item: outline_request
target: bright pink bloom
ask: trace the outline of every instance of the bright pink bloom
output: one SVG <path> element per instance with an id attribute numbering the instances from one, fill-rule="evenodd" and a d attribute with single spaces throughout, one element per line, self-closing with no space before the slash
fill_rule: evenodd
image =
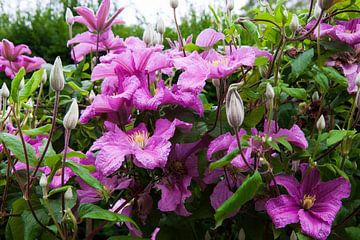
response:
<path id="1" fill-rule="evenodd" d="M 214 30 L 215 29 L 208 28 L 204 30 L 198 35 L 198 36 L 196 40 L 196 45 L 197 45 L 204 48 L 212 47 L 214 45 L 218 42 L 225 39 L 225 38 L 224 34 L 221 33 Z"/>

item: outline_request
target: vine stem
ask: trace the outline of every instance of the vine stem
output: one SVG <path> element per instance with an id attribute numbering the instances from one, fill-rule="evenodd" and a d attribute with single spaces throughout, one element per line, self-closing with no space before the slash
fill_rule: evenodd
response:
<path id="1" fill-rule="evenodd" d="M 177 9 L 173 8 L 173 12 L 174 18 L 175 23 L 178 35 L 178 38 L 181 49 L 183 53 L 183 56 L 186 57 L 186 55 L 183 43 L 183 38 L 178 24 L 176 14 L 176 10 Z"/>
<path id="2" fill-rule="evenodd" d="M 247 161 L 242 150 L 240 138 L 238 131 L 238 128 L 234 128 L 236 138 L 239 150 L 240 150 L 240 154 L 244 162 L 249 169 L 253 172 L 254 170 L 251 166 Z"/>
<path id="3" fill-rule="evenodd" d="M 71 130 L 69 129 L 65 129 L 65 142 L 63 158 L 61 172 L 61 186 L 63 187 L 65 183 L 65 167 L 66 159 L 69 143 L 70 138 L 71 134 Z M 61 196 L 61 201 L 62 211 L 63 217 L 65 213 L 65 202 L 64 191 Z"/>
<path id="4" fill-rule="evenodd" d="M 43 89 L 43 82 L 41 82 L 39 91 L 38 96 L 36 101 L 36 105 L 34 111 L 33 121 L 31 122 L 33 122 L 33 126 L 37 125 L 36 124 L 37 115 L 38 109 L 39 104 L 40 106 L 41 97 Z M 44 71 L 46 71 L 45 69 Z"/>

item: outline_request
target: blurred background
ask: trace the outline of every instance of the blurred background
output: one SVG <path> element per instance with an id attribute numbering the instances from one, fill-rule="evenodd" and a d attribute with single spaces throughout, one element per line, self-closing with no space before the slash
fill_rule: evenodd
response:
<path id="1" fill-rule="evenodd" d="M 23 43 L 29 45 L 35 55 L 43 57 L 47 62 L 52 62 L 56 56 L 61 56 L 65 63 L 71 63 L 69 55 L 69 49 L 66 48 L 66 43 L 69 39 L 68 28 L 64 20 L 66 8 L 72 9 L 75 15 L 74 7 L 82 5 L 97 10 L 101 0 L 0 0 L 0 39 L 6 38 L 16 44 Z M 172 10 L 169 4 L 169 0 L 113 0 L 112 3 L 111 13 L 120 7 L 125 7 L 119 18 L 125 21 L 125 25 L 117 26 L 113 28 L 114 33 L 124 38 L 131 36 L 142 37 L 143 29 L 147 24 L 155 24 L 158 16 L 163 18 L 167 26 L 165 37 L 176 39 L 175 27 L 172 15 Z M 184 36 L 192 34 L 196 37 L 201 30 L 212 25 L 212 15 L 209 8 L 209 4 L 216 10 L 223 11 L 226 5 L 226 0 L 180 0 L 178 11 L 181 24 L 180 27 Z M 258 4 L 258 0 L 235 0 L 235 14 L 240 15 L 251 14 L 251 9 Z M 75 23 L 74 30 L 74 34 L 84 31 L 83 26 Z M 307 4 L 308 1 L 287 1 L 287 3 L 298 4 Z M 276 0 L 269 0 L 270 4 Z"/>

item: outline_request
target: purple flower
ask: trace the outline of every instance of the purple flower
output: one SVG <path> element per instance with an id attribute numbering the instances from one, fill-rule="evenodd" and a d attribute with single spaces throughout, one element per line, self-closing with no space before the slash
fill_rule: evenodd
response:
<path id="1" fill-rule="evenodd" d="M 81 16 L 76 16 L 72 19 L 76 22 L 80 23 L 84 25 L 88 28 L 90 32 L 101 33 L 102 33 L 110 29 L 112 25 L 119 24 L 123 24 L 124 22 L 116 19 L 119 14 L 125 9 L 120 7 L 112 17 L 108 19 L 108 17 L 110 9 L 110 0 L 103 0 L 96 14 L 90 9 L 86 7 L 79 7 L 75 8 L 76 12 Z"/>
<path id="2" fill-rule="evenodd" d="M 301 164 L 302 178 L 300 183 L 295 177 L 283 175 L 276 176 L 276 182 L 287 190 L 288 195 L 283 194 L 266 202 L 265 207 L 268 214 L 271 218 L 276 228 L 282 228 L 289 224 L 300 223 L 302 232 L 309 236 L 319 240 L 325 240 L 331 232 L 331 225 L 342 205 L 341 199 L 349 197 L 351 190 L 350 183 L 345 179 L 341 177 L 327 182 L 320 182 L 320 172 L 315 168 L 311 169 L 307 167 L 307 164 Z"/>
<path id="3" fill-rule="evenodd" d="M 197 45 L 204 48 L 212 47 L 214 45 L 218 42 L 225 39 L 225 38 L 224 34 L 221 33 L 214 30 L 215 29 L 208 28 L 204 30 L 198 35 L 198 36 L 196 40 L 196 45 Z"/>
<path id="4" fill-rule="evenodd" d="M 192 143 L 190 144 L 176 144 L 173 148 L 169 155 L 169 159 L 164 170 L 164 176 L 160 182 L 156 186 L 162 193 L 160 201 L 158 203 L 158 208 L 162 211 L 175 211 L 178 215 L 185 216 L 191 215 L 185 208 L 184 203 L 187 198 L 191 196 L 191 191 L 187 189 L 190 185 L 192 178 L 198 177 L 197 157 L 193 154 L 189 156 L 185 155 L 198 143 Z"/>
<path id="5" fill-rule="evenodd" d="M 341 68 L 343 73 L 347 78 L 348 80 L 348 84 L 347 91 L 350 93 L 356 93 L 358 89 L 355 82 L 356 80 L 357 75 L 360 73 L 360 64 L 356 63 L 351 63 L 353 64 L 347 63 L 343 63 L 336 61 L 328 61 L 327 64 L 329 66 L 333 66 Z"/>
<path id="6" fill-rule="evenodd" d="M 113 173 L 122 166 L 126 156 L 133 155 L 134 157 L 133 161 L 136 166 L 147 169 L 154 169 L 158 167 L 163 168 L 166 166 L 168 156 L 170 152 L 171 142 L 168 140 L 174 135 L 176 127 L 180 127 L 184 130 L 190 130 L 192 125 L 176 119 L 171 122 L 166 119 L 158 119 L 156 123 L 155 131 L 151 136 L 146 128 L 144 123 L 139 124 L 137 127 L 128 132 L 124 132 L 118 128 L 115 124 L 107 123 L 107 128 L 109 131 L 96 141 L 90 150 L 93 151 L 100 150 L 96 156 L 95 167 L 106 176 Z"/>

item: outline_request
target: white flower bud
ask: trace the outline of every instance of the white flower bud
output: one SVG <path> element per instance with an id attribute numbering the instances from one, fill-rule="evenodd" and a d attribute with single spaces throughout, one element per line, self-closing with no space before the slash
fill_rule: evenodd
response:
<path id="1" fill-rule="evenodd" d="M 152 25 L 148 25 L 145 29 L 143 35 L 143 41 L 144 41 L 146 45 L 151 45 L 152 41 L 153 43 L 153 38 L 154 32 L 151 26 Z"/>
<path id="2" fill-rule="evenodd" d="M 292 231 L 291 235 L 290 236 L 290 240 L 297 240 L 297 237 L 295 231 Z"/>
<path id="3" fill-rule="evenodd" d="M 319 18 L 322 10 L 321 9 L 319 5 L 317 3 L 314 10 L 314 16 L 317 20 Z"/>
<path id="4" fill-rule="evenodd" d="M 73 194 L 72 189 L 70 186 L 66 191 L 64 195 L 65 200 L 72 200 L 73 198 Z"/>
<path id="5" fill-rule="evenodd" d="M 75 128 L 77 124 L 79 117 L 79 111 L 77 101 L 74 97 L 71 105 L 68 111 L 65 116 L 63 122 L 63 126 L 64 124 L 65 129 L 71 130 Z"/>
<path id="6" fill-rule="evenodd" d="M 18 91 L 21 91 L 24 87 L 25 83 L 25 79 L 23 77 L 20 82 L 18 87 Z"/>
<path id="7" fill-rule="evenodd" d="M 43 188 L 48 186 L 48 180 L 47 176 L 43 173 L 41 176 L 39 183 L 40 187 L 41 187 Z"/>
<path id="8" fill-rule="evenodd" d="M 245 232 L 243 228 L 241 228 L 238 234 L 238 240 L 245 240 L 246 238 Z"/>
<path id="9" fill-rule="evenodd" d="M 69 25 L 73 25 L 74 23 L 74 19 L 73 19 L 74 17 L 72 11 L 68 8 L 67 7 L 66 12 L 65 19 L 67 24 Z"/>
<path id="10" fill-rule="evenodd" d="M 283 9 L 283 14 L 286 20 L 287 18 L 288 20 L 288 12 L 286 8 Z"/>
<path id="11" fill-rule="evenodd" d="M 296 33 L 300 26 L 299 20 L 297 15 L 295 14 L 293 14 L 292 17 L 290 24 L 290 30 L 294 33 Z"/>
<path id="12" fill-rule="evenodd" d="M 47 80 L 47 72 L 44 68 L 42 76 L 42 81 L 41 79 L 42 84 L 45 84 Z"/>
<path id="13" fill-rule="evenodd" d="M 1 90 L 1 97 L 6 98 L 8 98 L 10 94 L 9 90 L 6 84 L 7 83 L 3 83 Z"/>
<path id="14" fill-rule="evenodd" d="M 91 90 L 89 96 L 89 101 L 92 102 L 94 101 L 96 95 L 95 94 L 93 90 Z"/>
<path id="15" fill-rule="evenodd" d="M 162 18 L 158 17 L 156 25 L 156 29 L 158 33 L 163 34 L 164 34 L 165 30 L 165 24 Z"/>
<path id="16" fill-rule="evenodd" d="M 325 129 L 325 120 L 323 115 L 321 115 L 316 124 L 317 129 L 320 131 L 323 131 L 321 130 Z"/>
<path id="17" fill-rule="evenodd" d="M 319 101 L 320 98 L 319 95 L 318 91 L 315 91 L 312 95 L 312 101 L 315 102 Z"/>
<path id="18" fill-rule="evenodd" d="M 176 9 L 177 8 L 179 3 L 178 0 L 170 0 L 170 6 L 174 9 Z"/>
<path id="19" fill-rule="evenodd" d="M 60 57 L 57 57 L 51 70 L 50 75 L 50 82 L 51 88 L 55 91 L 59 91 L 63 90 L 65 82 L 63 71 L 63 69 L 62 62 Z"/>
<path id="20" fill-rule="evenodd" d="M 359 90 L 360 88 L 360 72 L 359 72 L 356 77 L 355 83 Z"/>
<path id="21" fill-rule="evenodd" d="M 96 67 L 97 63 L 97 58 L 95 55 L 91 60 L 91 70 L 92 70 Z"/>
<path id="22" fill-rule="evenodd" d="M 274 90 L 270 83 L 267 83 L 266 87 L 266 91 L 265 94 L 268 99 L 274 99 L 275 95 Z"/>
<path id="23" fill-rule="evenodd" d="M 226 113 L 228 122 L 231 127 L 236 128 L 240 127 L 242 125 L 244 118 L 244 107 L 243 102 L 240 95 L 239 94 L 236 87 L 230 86 L 226 96 Z"/>
<path id="24" fill-rule="evenodd" d="M 234 8 L 234 0 L 228 0 L 227 5 L 227 9 L 230 13 Z"/>

